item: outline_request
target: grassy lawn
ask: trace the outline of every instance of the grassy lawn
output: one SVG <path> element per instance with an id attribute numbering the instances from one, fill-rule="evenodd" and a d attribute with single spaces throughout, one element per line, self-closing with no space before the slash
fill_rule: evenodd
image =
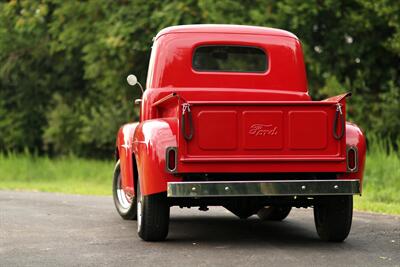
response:
<path id="1" fill-rule="evenodd" d="M 90 160 L 73 157 L 69 157 L 54 159 L 50 159 L 46 157 L 36 157 L 29 155 L 0 155 L 0 189 L 25 190 L 31 190 L 80 194 L 111 195 L 111 186 L 114 162 L 110 161 Z M 364 179 L 364 189 L 362 197 L 355 196 L 355 209 L 359 210 L 385 213 L 392 214 L 400 214 L 400 160 L 399 153 L 392 150 L 387 151 L 383 148 L 388 146 L 383 142 L 374 141 L 369 144 L 369 148 Z"/>
<path id="2" fill-rule="evenodd" d="M 90 160 L 71 157 L 52 159 L 45 157 L 36 157 L 28 155 L 11 155 L 5 156 L 0 154 L 0 189 L 29 190 L 78 194 L 110 195 L 111 191 L 114 162 L 110 161 Z"/>
<path id="3" fill-rule="evenodd" d="M 357 210 L 396 214 L 400 214 L 400 157 L 399 152 L 392 149 L 393 146 L 384 140 L 371 139 L 368 146 L 368 151 L 365 170 L 363 188 L 363 197 L 355 197 L 355 207 Z M 400 148 L 400 143 L 396 145 Z"/>

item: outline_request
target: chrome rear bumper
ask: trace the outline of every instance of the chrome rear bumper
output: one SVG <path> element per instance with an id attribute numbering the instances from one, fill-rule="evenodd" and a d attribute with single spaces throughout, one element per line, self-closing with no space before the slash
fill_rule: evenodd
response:
<path id="1" fill-rule="evenodd" d="M 328 195 L 348 195 L 361 194 L 359 180 L 274 180 L 268 181 L 223 181 L 213 182 L 209 181 L 203 182 L 169 182 L 167 191 L 168 197 L 225 197 L 248 196 L 305 196 Z"/>

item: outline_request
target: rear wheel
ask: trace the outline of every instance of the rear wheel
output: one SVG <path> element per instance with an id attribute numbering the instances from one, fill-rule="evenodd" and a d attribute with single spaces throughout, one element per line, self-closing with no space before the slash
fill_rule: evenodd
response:
<path id="1" fill-rule="evenodd" d="M 138 227 L 138 233 L 139 237 L 146 241 L 160 241 L 165 240 L 168 234 L 169 221 L 170 209 L 167 201 L 167 197 L 166 192 L 145 196 L 141 192 L 139 183 L 138 182 L 137 191 L 137 199 L 138 221 L 137 225 Z"/>
<path id="2" fill-rule="evenodd" d="M 341 242 L 347 237 L 349 233 L 351 228 L 353 209 L 353 196 L 331 196 L 329 197 L 322 197 L 318 199 L 314 207 L 314 219 L 316 227 L 317 232 L 319 236 L 322 240 L 336 242 Z"/>
<path id="3" fill-rule="evenodd" d="M 289 207 L 281 206 L 283 207 L 275 206 L 268 206 L 262 208 L 257 212 L 257 216 L 263 221 L 269 220 L 274 221 L 281 221 L 285 219 L 289 214 L 292 208 L 293 207 Z"/>
<path id="4" fill-rule="evenodd" d="M 121 180 L 122 178 L 120 170 L 120 161 L 118 160 L 115 167 L 114 171 L 113 186 L 113 198 L 115 206 L 118 212 L 123 219 L 130 220 L 135 220 L 137 217 L 136 203 L 136 199 L 126 194 L 122 187 L 122 182 Z"/>

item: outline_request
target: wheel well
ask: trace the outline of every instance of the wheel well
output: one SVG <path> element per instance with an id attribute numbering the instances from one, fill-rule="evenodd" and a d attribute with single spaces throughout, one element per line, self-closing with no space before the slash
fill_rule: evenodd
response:
<path id="1" fill-rule="evenodd" d="M 136 160 L 135 155 L 136 154 L 132 153 L 132 165 L 133 171 L 134 181 L 135 197 L 137 192 L 136 189 L 137 191 L 138 177 L 138 172 Z"/>
<path id="2" fill-rule="evenodd" d="M 115 148 L 114 158 L 115 156 L 115 158 L 116 163 L 119 159 L 119 154 L 118 147 Z"/>

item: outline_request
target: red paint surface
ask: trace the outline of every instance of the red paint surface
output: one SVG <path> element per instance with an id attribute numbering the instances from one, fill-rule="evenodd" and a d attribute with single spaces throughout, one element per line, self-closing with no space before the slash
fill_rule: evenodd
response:
<path id="1" fill-rule="evenodd" d="M 132 142 L 134 133 L 138 123 L 129 123 L 131 124 L 126 124 L 121 127 L 118 132 L 117 143 L 119 159 L 120 159 L 120 165 L 122 180 L 122 186 L 127 194 L 131 196 L 135 195 L 134 182 L 134 178 L 135 180 L 133 169 L 133 151 Z"/>
<path id="2" fill-rule="evenodd" d="M 365 139 L 361 132 L 355 125 L 347 124 L 345 136 L 340 140 L 333 139 L 333 122 L 337 102 L 341 103 L 345 114 L 345 95 L 336 96 L 323 101 L 312 101 L 308 95 L 306 78 L 301 45 L 296 36 L 285 31 L 258 27 L 218 25 L 168 27 L 159 33 L 155 39 L 148 72 L 147 89 L 144 93 L 139 124 L 127 124 L 120 129 L 117 142 L 123 177 L 123 184 L 127 191 L 134 194 L 133 157 L 136 161 L 142 192 L 146 195 L 166 191 L 167 181 L 176 181 L 181 179 L 180 173 L 232 172 L 230 173 L 269 172 L 336 172 L 341 178 L 362 179 L 365 154 Z M 214 44 L 253 46 L 263 49 L 269 57 L 269 69 L 264 73 L 199 72 L 192 69 L 192 58 L 194 50 L 197 46 Z M 184 139 L 180 130 L 182 107 L 183 102 L 191 104 L 194 127 L 193 139 L 189 141 Z M 346 145 L 356 145 L 359 151 L 359 170 L 355 173 L 346 173 Z M 166 147 L 178 147 L 178 169 L 175 175 L 166 172 Z M 125 148 L 127 139 L 131 147 Z"/>

